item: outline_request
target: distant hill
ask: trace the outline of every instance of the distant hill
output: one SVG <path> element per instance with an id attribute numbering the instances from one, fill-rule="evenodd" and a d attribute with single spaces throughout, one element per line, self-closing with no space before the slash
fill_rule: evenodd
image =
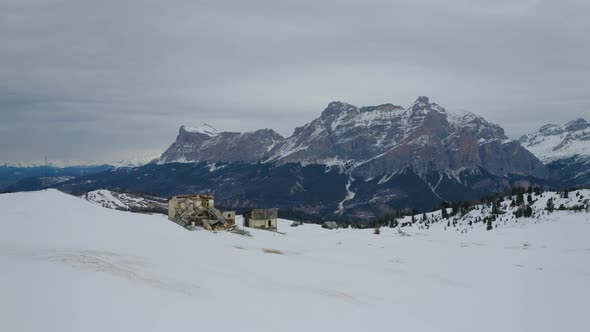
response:
<path id="1" fill-rule="evenodd" d="M 99 173 L 114 168 L 109 165 L 87 166 L 74 166 L 64 167 L 48 166 L 48 167 L 36 165 L 32 166 L 6 165 L 0 165 L 0 190 L 37 190 L 43 187 L 48 187 L 56 183 L 60 182 L 80 176 Z M 47 179 L 44 178 L 47 171 Z M 8 187 L 15 185 L 13 189 Z M 18 186 L 19 181 L 23 181 Z"/>

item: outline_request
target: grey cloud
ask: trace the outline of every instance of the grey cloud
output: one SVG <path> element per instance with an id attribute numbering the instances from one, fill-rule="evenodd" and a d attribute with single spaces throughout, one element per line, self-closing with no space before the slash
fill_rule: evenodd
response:
<path id="1" fill-rule="evenodd" d="M 285 135 L 317 116 L 330 100 L 343 100 L 360 106 L 387 102 L 409 104 L 417 95 L 426 95 L 449 109 L 468 109 L 504 126 L 514 138 L 547 122 L 559 123 L 589 114 L 590 46 L 586 41 L 590 28 L 586 15 L 590 7 L 586 1 L 501 0 L 408 1 L 269 1 L 152 1 L 0 0 L 0 160 L 37 160 L 42 153 L 59 158 L 93 161 L 115 159 L 162 149 L 173 140 L 179 125 L 207 122 L 223 130 L 249 130 L 271 127 Z"/>

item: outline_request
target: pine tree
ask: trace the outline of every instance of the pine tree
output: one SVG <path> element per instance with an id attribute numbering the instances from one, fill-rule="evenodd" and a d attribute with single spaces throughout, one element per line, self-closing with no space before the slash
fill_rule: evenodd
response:
<path id="1" fill-rule="evenodd" d="M 549 198 L 546 204 L 546 210 L 549 212 L 553 212 L 555 208 L 553 200 L 553 198 Z"/>
<path id="2" fill-rule="evenodd" d="M 491 219 L 488 219 L 486 229 L 488 231 L 493 229 L 492 223 Z"/>
<path id="3" fill-rule="evenodd" d="M 524 217 L 529 217 L 530 219 L 531 215 L 532 217 L 533 211 L 530 205 L 528 206 L 527 206 L 524 212 Z"/>
<path id="4" fill-rule="evenodd" d="M 495 201 L 493 204 L 492 209 L 492 215 L 498 215 L 500 212 L 500 208 L 499 201 Z"/>
<path id="5" fill-rule="evenodd" d="M 459 204 L 455 202 L 454 201 L 451 205 L 452 210 L 451 215 L 454 216 L 459 212 Z"/>

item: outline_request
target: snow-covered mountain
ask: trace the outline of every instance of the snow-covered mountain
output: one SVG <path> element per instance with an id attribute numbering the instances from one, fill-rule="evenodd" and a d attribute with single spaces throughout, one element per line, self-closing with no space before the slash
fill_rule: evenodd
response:
<path id="1" fill-rule="evenodd" d="M 437 172 L 447 177 L 460 177 L 461 172 L 481 173 L 480 168 L 496 176 L 506 176 L 513 174 L 545 178 L 549 174 L 542 164 L 516 141 L 508 139 L 501 127 L 469 112 L 449 112 L 426 97 L 420 97 L 407 108 L 390 104 L 376 106 L 358 107 L 342 102 L 331 102 L 320 117 L 305 125 L 296 129 L 291 137 L 284 138 L 272 130 L 262 130 L 250 133 L 220 133 L 208 125 L 193 130 L 181 127 L 176 142 L 161 156 L 159 163 L 179 162 L 220 161 L 264 162 L 314 164 L 321 164 L 340 167 L 352 175 L 372 178 L 386 174 L 390 175 L 408 168 L 426 180 L 429 173 Z"/>
<path id="2" fill-rule="evenodd" d="M 252 238 L 224 232 L 188 231 L 167 220 L 167 216 L 138 214 L 104 208 L 54 190 L 0 195 L 0 310 L 0 331 L 7 331 L 237 331 L 376 331 L 398 329 L 408 331 L 520 331 L 524 332 L 589 331 L 590 323 L 586 305 L 589 298 L 590 254 L 588 239 L 590 220 L 589 214 L 561 211 L 518 220 L 496 221 L 489 232 L 483 222 L 447 227 L 447 222 L 419 223 L 405 227 L 382 228 L 377 236 L 372 229 L 348 229 L 328 230 L 309 224 L 291 228 L 289 220 L 279 220 L 279 233 L 251 229 Z"/>
<path id="3" fill-rule="evenodd" d="M 469 112 L 447 112 L 442 106 L 430 102 L 427 97 L 419 97 L 413 104 L 406 108 L 390 104 L 360 108 L 341 102 L 330 103 L 319 118 L 304 126 L 296 129 L 293 135 L 286 139 L 285 143 L 274 148 L 271 159 L 281 163 L 290 162 L 312 163 L 333 165 L 338 164 L 352 173 L 367 178 L 396 173 L 408 168 L 425 179 L 429 173 L 435 172 L 455 177 L 461 172 L 468 170 L 479 173 L 481 168 L 497 176 L 506 176 L 510 174 L 528 175 L 542 178 L 547 176 L 547 171 L 539 161 L 516 141 L 509 140 L 500 126 L 488 122 L 481 117 Z"/>
<path id="4" fill-rule="evenodd" d="M 521 144 L 538 157 L 543 162 L 548 163 L 562 159 L 575 158 L 590 158 L 590 123 L 580 117 L 563 125 L 548 124 L 543 126 L 536 132 L 522 136 L 520 139 Z"/>
<path id="5" fill-rule="evenodd" d="M 105 164 L 115 167 L 119 168 L 130 167 L 137 167 L 142 166 L 151 162 L 156 162 L 159 158 L 158 154 L 146 153 L 148 154 L 134 156 L 124 159 L 114 160 Z"/>
<path id="6" fill-rule="evenodd" d="M 521 144 L 534 154 L 561 178 L 567 185 L 590 185 L 590 124 L 585 119 L 580 118 L 561 125 L 549 124 L 541 127 L 538 131 L 521 137 L 520 140 Z"/>

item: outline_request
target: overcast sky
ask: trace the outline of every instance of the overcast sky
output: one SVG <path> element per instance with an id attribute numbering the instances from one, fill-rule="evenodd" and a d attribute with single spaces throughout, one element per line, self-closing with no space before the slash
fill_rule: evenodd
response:
<path id="1" fill-rule="evenodd" d="M 586 0 L 539 1 L 535 0 L 400 0 L 368 1 L 305 0 L 289 1 L 268 0 L 202 1 L 196 0 L 138 1 L 112 0 L 91 1 L 71 0 L 0 0 L 0 161 L 34 161 L 48 155 L 50 159 L 95 162 L 158 154 L 174 140 L 180 125 L 208 123 L 221 130 L 236 131 L 272 128 L 285 135 L 318 116 L 330 101 L 339 100 L 360 106 L 387 103 L 409 105 L 422 94 L 446 108 L 469 110 L 505 127 L 508 135 L 515 138 L 546 123 L 562 123 L 577 117 L 590 117 L 590 2 Z"/>

